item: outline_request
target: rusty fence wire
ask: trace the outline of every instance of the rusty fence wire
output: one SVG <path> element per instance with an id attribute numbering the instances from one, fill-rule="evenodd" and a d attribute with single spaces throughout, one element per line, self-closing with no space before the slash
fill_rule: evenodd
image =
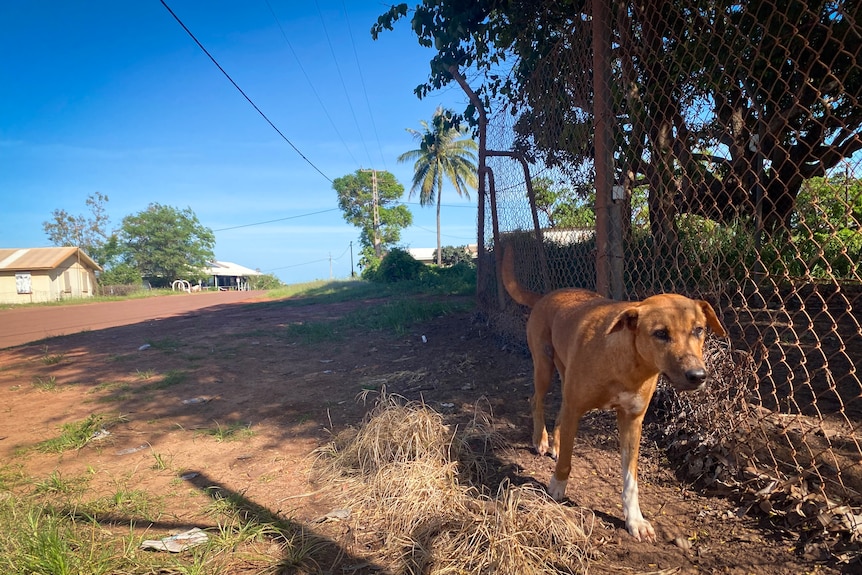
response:
<path id="1" fill-rule="evenodd" d="M 862 9 L 859 3 L 778 1 L 709 2 L 648 0 L 637 4 L 614 2 L 555 20 L 554 36 L 529 72 L 516 77 L 517 91 L 486 106 L 480 154 L 481 187 L 479 305 L 500 331 L 522 339 L 523 314 L 502 292 L 494 263 L 504 243 L 515 250 L 519 278 L 529 287 L 542 293 L 563 286 L 585 287 L 627 300 L 662 292 L 676 292 L 711 301 L 729 332 L 727 340 L 712 340 L 707 350 L 716 377 L 706 402 L 660 390 L 655 399 L 677 414 L 663 428 L 667 441 L 694 476 L 716 486 L 750 494 L 755 505 L 792 523 L 849 534 L 854 542 L 862 535 L 862 384 L 862 310 Z"/>

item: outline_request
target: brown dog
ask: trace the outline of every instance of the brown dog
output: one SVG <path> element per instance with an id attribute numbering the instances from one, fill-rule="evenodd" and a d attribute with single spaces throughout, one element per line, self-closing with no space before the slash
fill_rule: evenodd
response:
<path id="1" fill-rule="evenodd" d="M 556 467 L 548 487 L 549 494 L 558 501 L 564 498 L 570 472 L 574 439 L 582 416 L 591 409 L 612 409 L 616 411 L 619 430 L 623 481 L 622 500 L 627 530 L 638 540 L 655 540 L 655 531 L 641 513 L 638 498 L 637 465 L 644 414 L 654 393 L 659 375 L 663 374 L 677 390 L 694 390 L 703 386 L 708 376 L 701 356 L 707 325 L 716 335 L 725 336 L 725 331 L 709 303 L 673 294 L 656 295 L 639 302 L 617 302 L 583 289 L 560 289 L 543 296 L 525 289 L 516 281 L 513 250 L 504 251 L 502 273 L 505 289 L 515 301 L 532 309 L 526 328 L 528 343 L 534 365 L 534 394 L 531 400 L 533 423 L 533 443 L 539 455 L 549 453 L 557 458 Z M 544 398 L 551 385 L 555 366 L 562 382 L 562 404 L 553 433 L 553 442 L 549 445 L 544 416 Z"/>

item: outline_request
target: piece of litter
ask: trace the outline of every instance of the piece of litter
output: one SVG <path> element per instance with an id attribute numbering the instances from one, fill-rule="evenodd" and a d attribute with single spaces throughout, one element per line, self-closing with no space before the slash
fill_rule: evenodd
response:
<path id="1" fill-rule="evenodd" d="M 208 535 L 204 531 L 196 527 L 184 532 L 158 540 L 146 540 L 141 543 L 141 549 L 151 549 L 159 551 L 166 551 L 174 553 L 178 553 L 195 546 L 203 544 L 208 541 Z"/>
<path id="2" fill-rule="evenodd" d="M 452 408 L 454 407 L 454 403 L 441 403 L 440 406 L 444 408 Z"/>
<path id="3" fill-rule="evenodd" d="M 191 472 L 180 476 L 180 479 L 185 480 L 189 480 L 195 478 L 200 474 L 196 472 Z"/>
<path id="4" fill-rule="evenodd" d="M 188 399 L 182 401 L 182 403 L 188 405 L 204 403 L 208 402 L 210 400 L 207 398 L 199 397 L 196 397 Z"/>
<path id="5" fill-rule="evenodd" d="M 92 440 L 97 440 L 102 439 L 110 435 L 110 432 L 104 429 L 100 429 L 92 434 L 91 439 Z"/>
<path id="6" fill-rule="evenodd" d="M 427 343 L 427 339 L 425 335 L 423 335 L 422 334 L 421 339 L 423 343 Z"/>
<path id="7" fill-rule="evenodd" d="M 137 349 L 140 351 L 142 351 L 150 348 L 152 346 L 149 344 L 143 344 Z"/>
<path id="8" fill-rule="evenodd" d="M 351 514 L 351 509 L 337 509 L 330 512 L 325 515 L 314 520 L 315 523 L 323 523 L 331 521 L 344 520 L 350 518 Z"/>
<path id="9" fill-rule="evenodd" d="M 120 450 L 115 453 L 118 455 L 124 455 L 134 453 L 146 449 L 149 445 L 144 444 L 137 447 L 129 448 Z"/>

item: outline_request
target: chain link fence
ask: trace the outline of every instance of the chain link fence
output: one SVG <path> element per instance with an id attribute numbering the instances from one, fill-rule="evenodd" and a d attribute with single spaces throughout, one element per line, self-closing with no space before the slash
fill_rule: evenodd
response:
<path id="1" fill-rule="evenodd" d="M 862 433 L 862 383 L 858 369 L 862 360 L 862 137 L 862 7 L 854 1 L 647 2 L 616 2 L 559 18 L 547 30 L 547 42 L 538 43 L 529 74 L 510 71 L 518 90 L 483 106 L 480 127 L 480 213 L 479 306 L 503 334 L 523 340 L 523 312 L 503 293 L 496 266 L 503 244 L 515 249 L 517 274 L 527 287 L 542 292 L 565 286 L 585 287 L 619 299 L 638 299 L 659 292 L 674 292 L 711 301 L 729 332 L 727 341 L 712 340 L 706 349 L 715 375 L 711 392 L 700 398 L 677 396 L 664 387 L 656 394 L 657 413 L 670 413 L 661 426 L 666 441 L 695 477 L 749 496 L 753 505 L 810 529 L 840 531 L 855 541 L 862 535 Z M 537 4 L 537 12 L 554 9 L 551 3 Z"/>

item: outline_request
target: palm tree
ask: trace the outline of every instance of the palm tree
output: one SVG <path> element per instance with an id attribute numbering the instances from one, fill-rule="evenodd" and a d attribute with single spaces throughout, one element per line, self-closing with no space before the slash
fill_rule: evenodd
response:
<path id="1" fill-rule="evenodd" d="M 441 203 L 440 199 L 444 177 L 451 182 L 459 196 L 469 198 L 469 188 L 476 188 L 478 181 L 476 151 L 478 147 L 475 141 L 467 137 L 465 130 L 454 128 L 449 121 L 450 113 L 438 107 L 430 124 L 421 120 L 422 130 L 407 129 L 419 143 L 419 148 L 406 152 L 398 157 L 399 162 L 415 160 L 412 186 L 408 197 L 412 198 L 414 193 L 418 191 L 421 206 L 436 204 L 437 244 L 437 264 L 442 265 L 441 248 L 440 219 Z"/>

